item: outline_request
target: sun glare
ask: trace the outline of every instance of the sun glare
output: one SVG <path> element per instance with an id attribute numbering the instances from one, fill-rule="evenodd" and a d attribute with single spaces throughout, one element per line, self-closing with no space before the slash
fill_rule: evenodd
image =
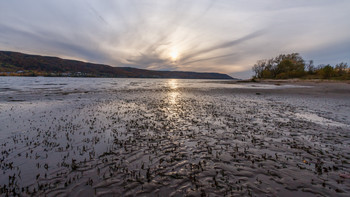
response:
<path id="1" fill-rule="evenodd" d="M 178 52 L 176 51 L 172 51 L 170 55 L 173 61 L 175 61 L 176 60 L 178 56 Z"/>

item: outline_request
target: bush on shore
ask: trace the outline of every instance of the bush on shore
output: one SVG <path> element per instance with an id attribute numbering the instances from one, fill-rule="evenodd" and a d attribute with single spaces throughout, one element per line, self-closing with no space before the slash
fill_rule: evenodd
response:
<path id="1" fill-rule="evenodd" d="M 312 60 L 306 61 L 297 53 L 292 53 L 290 54 L 282 54 L 274 58 L 262 60 L 258 60 L 252 69 L 255 73 L 254 78 L 263 79 L 287 79 L 294 78 L 317 79 L 333 79 L 346 80 L 350 79 L 350 70 L 347 63 L 340 63 L 334 66 L 334 67 L 329 64 L 327 65 L 319 65 L 315 67 Z"/>

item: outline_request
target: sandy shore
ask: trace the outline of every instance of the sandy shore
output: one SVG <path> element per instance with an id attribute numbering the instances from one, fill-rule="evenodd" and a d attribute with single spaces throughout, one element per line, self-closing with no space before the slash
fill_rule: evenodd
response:
<path id="1" fill-rule="evenodd" d="M 192 195 L 227 196 L 258 195 L 279 196 L 346 196 L 350 191 L 350 88 L 348 83 L 299 82 L 286 82 L 234 83 L 226 81 L 118 79 L 97 79 L 93 82 L 68 81 L 73 79 L 35 79 L 33 85 L 20 89 L 24 85 L 5 81 L 0 96 L 0 118 L 2 127 L 0 129 L 0 191 L 2 195 L 9 194 L 61 196 L 104 196 L 108 195 L 165 196 Z"/>
<path id="2" fill-rule="evenodd" d="M 314 87 L 308 90 L 310 91 L 302 91 L 302 88 L 293 88 L 291 93 L 293 94 L 297 94 L 302 93 L 310 95 L 323 95 L 332 97 L 332 93 L 335 96 L 340 96 L 341 99 L 344 96 L 349 96 L 350 92 L 350 81 L 346 81 L 324 80 L 300 80 L 294 79 L 296 80 L 263 80 L 259 82 L 261 83 L 279 85 L 292 85 L 305 86 L 309 86 Z M 287 92 L 282 92 L 285 93 Z"/>

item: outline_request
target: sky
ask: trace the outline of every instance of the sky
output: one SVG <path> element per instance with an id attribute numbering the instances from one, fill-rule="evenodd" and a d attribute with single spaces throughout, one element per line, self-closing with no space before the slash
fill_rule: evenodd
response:
<path id="1" fill-rule="evenodd" d="M 281 54 L 297 52 L 306 60 L 314 60 L 315 65 L 322 64 L 335 64 L 341 62 L 350 62 L 350 0 L 344 0 L 73 0 L 36 0 L 32 1 L 24 0 L 1 0 L 0 5 L 0 50 L 16 51 L 33 54 L 47 55 L 111 65 L 121 67 L 132 67 L 156 70 L 172 70 L 225 73 L 238 78 L 250 78 L 253 74 L 251 69 L 257 60 L 271 58 Z"/>

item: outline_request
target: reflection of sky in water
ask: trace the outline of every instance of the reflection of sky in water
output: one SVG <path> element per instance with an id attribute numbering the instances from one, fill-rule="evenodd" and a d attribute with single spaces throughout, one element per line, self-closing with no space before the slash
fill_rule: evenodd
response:
<path id="1" fill-rule="evenodd" d="M 169 94 L 169 103 L 173 105 L 176 105 L 177 104 L 177 100 L 179 95 L 179 92 L 169 92 L 168 96 Z"/>
<path id="2" fill-rule="evenodd" d="M 176 79 L 170 79 L 168 82 L 170 88 L 173 89 L 177 89 L 178 87 L 178 80 Z"/>
<path id="3" fill-rule="evenodd" d="M 185 88 L 205 88 L 209 89 L 224 88 L 238 88 L 261 89 L 279 89 L 297 87 L 292 85 L 277 85 L 263 84 L 243 83 L 237 84 L 227 83 L 231 80 L 214 80 L 168 79 L 136 79 L 114 78 L 60 78 L 38 77 L 0 77 L 0 94 L 13 92 L 14 91 L 36 92 L 41 91 L 88 91 L 111 90 L 148 89 L 168 88 L 172 89 Z"/>
<path id="4" fill-rule="evenodd" d="M 168 85 L 170 89 L 169 93 L 168 91 L 169 104 L 174 105 L 178 104 L 177 103 L 178 98 L 180 94 L 177 90 L 178 86 L 178 80 L 176 79 L 169 79 L 168 81 Z"/>
<path id="5" fill-rule="evenodd" d="M 319 124 L 327 126 L 344 127 L 349 127 L 349 125 L 338 122 L 322 117 L 318 116 L 317 114 L 309 113 L 295 113 L 295 116 L 298 118 Z"/>

